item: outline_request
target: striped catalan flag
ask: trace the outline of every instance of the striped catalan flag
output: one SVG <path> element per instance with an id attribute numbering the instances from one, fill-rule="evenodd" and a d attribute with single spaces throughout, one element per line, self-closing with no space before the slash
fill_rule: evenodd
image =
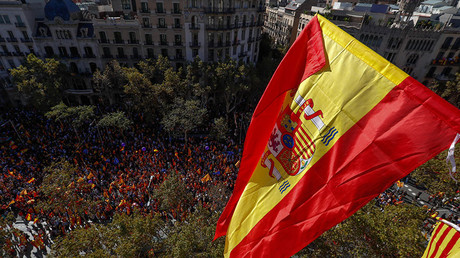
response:
<path id="1" fill-rule="evenodd" d="M 215 238 L 226 235 L 225 257 L 289 257 L 303 248 L 327 230 L 346 219 L 387 188 L 425 162 L 447 148 L 460 130 L 460 111 L 401 70 L 318 14 L 307 24 L 278 67 L 255 110 L 247 132 L 241 163 L 233 193 L 217 223 Z"/>
<path id="2" fill-rule="evenodd" d="M 423 258 L 435 258 L 442 257 L 440 258 L 455 257 L 460 257 L 460 228 L 454 224 L 448 221 L 444 220 L 439 220 L 436 225 L 431 236 L 429 243 L 422 257 Z"/>

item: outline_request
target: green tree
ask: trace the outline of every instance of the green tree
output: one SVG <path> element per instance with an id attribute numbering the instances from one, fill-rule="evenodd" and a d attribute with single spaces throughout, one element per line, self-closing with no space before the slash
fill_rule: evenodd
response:
<path id="1" fill-rule="evenodd" d="M 123 69 L 118 62 L 119 61 L 114 60 L 107 64 L 103 72 L 97 70 L 93 75 L 94 89 L 102 95 L 101 97 L 107 99 L 110 105 L 114 104 L 117 101 L 119 101 L 119 97 L 123 92 L 123 87 L 126 83 L 126 78 Z"/>
<path id="2" fill-rule="evenodd" d="M 154 257 L 163 252 L 163 240 L 166 236 L 164 232 L 165 228 L 163 220 L 157 215 L 143 215 L 139 212 L 135 210 L 130 216 L 125 214 L 116 214 L 111 222 L 106 225 L 102 224 L 93 224 L 88 228 L 77 228 L 67 235 L 57 239 L 52 248 L 54 255 L 61 257 L 78 257 L 83 254 L 87 257 Z"/>
<path id="3" fill-rule="evenodd" d="M 169 106 L 163 117 L 161 122 L 167 131 L 172 132 L 183 132 L 185 141 L 187 141 L 188 132 L 196 128 L 202 124 L 204 120 L 207 110 L 200 107 L 199 101 L 195 100 L 185 100 L 181 98 L 175 98 L 173 104 Z"/>
<path id="4" fill-rule="evenodd" d="M 69 107 L 65 105 L 62 101 L 61 103 L 57 105 L 52 107 L 50 111 L 44 115 L 48 118 L 53 118 L 61 123 L 61 126 L 64 121 L 69 122 L 72 126 L 79 140 L 81 141 L 77 128 L 82 127 L 86 123 L 90 122 L 93 117 L 95 116 L 94 111 L 94 106 L 83 106 Z"/>
<path id="5" fill-rule="evenodd" d="M 159 207 L 160 211 L 165 211 L 169 212 L 170 210 L 175 209 L 181 206 L 186 208 L 188 204 L 189 205 L 192 198 L 191 194 L 182 178 L 173 171 L 171 170 L 165 180 L 160 186 L 153 194 L 153 197 L 159 201 L 160 205 Z"/>
<path id="6" fill-rule="evenodd" d="M 459 189 L 458 184 L 455 180 L 460 181 L 460 176 L 456 173 L 450 173 L 448 168 L 452 165 L 446 163 L 446 159 L 448 150 L 446 150 L 416 169 L 411 175 L 417 182 L 417 183 L 426 187 L 429 194 L 437 194 L 441 192 L 444 193 L 444 197 L 450 199 L 458 196 L 456 192 Z M 457 144 L 455 150 L 456 156 L 456 164 L 459 164 L 460 160 L 458 153 L 460 152 L 460 145 Z"/>
<path id="7" fill-rule="evenodd" d="M 65 80 L 67 73 L 64 65 L 53 59 L 47 59 L 44 61 L 38 58 L 34 54 L 29 54 L 24 64 L 16 68 L 9 70 L 17 87 L 19 92 L 24 95 L 29 103 L 34 107 L 45 112 L 50 107 L 59 103 L 62 99 L 65 86 Z"/>
<path id="8" fill-rule="evenodd" d="M 456 107 L 460 107 L 460 73 L 456 73 L 456 77 L 455 80 L 442 83 L 438 81 L 436 81 L 432 84 L 430 88 L 436 93 Z"/>
<path id="9" fill-rule="evenodd" d="M 352 257 L 420 257 L 425 249 L 426 241 L 422 234 L 422 230 L 423 222 L 426 217 L 424 209 L 410 204 L 392 205 L 386 206 L 383 212 L 372 202 L 365 206 L 349 218 L 326 232 L 298 254 L 307 257 L 336 257 L 342 254 L 348 254 Z"/>
<path id="10" fill-rule="evenodd" d="M 75 166 L 65 160 L 54 162 L 44 169 L 45 176 L 39 190 L 40 197 L 39 200 L 36 204 L 37 210 L 43 209 L 46 214 L 56 210 L 67 211 L 71 214 L 77 214 L 83 218 L 85 212 L 89 212 L 90 215 L 102 201 L 98 200 L 92 200 L 90 196 L 83 194 L 94 186 L 86 180 L 86 175 Z"/>
<path id="11" fill-rule="evenodd" d="M 98 120 L 97 127 L 108 127 L 117 128 L 123 135 L 123 131 L 127 130 L 133 123 L 132 121 L 128 119 L 123 111 L 119 111 L 118 112 L 114 112 L 104 115 L 99 121 Z"/>
<path id="12" fill-rule="evenodd" d="M 224 251 L 225 242 L 225 238 L 220 238 L 213 242 L 214 234 L 218 217 L 218 213 L 211 213 L 208 209 L 199 208 L 189 216 L 185 221 L 176 223 L 175 227 L 171 230 L 170 234 L 166 240 L 166 244 L 168 252 L 168 256 L 177 257 L 221 257 Z"/>
<path id="13" fill-rule="evenodd" d="M 226 140 L 227 138 L 227 134 L 229 131 L 227 121 L 224 117 L 220 117 L 215 119 L 214 118 L 214 122 L 212 126 L 211 133 L 212 136 L 219 140 Z"/>

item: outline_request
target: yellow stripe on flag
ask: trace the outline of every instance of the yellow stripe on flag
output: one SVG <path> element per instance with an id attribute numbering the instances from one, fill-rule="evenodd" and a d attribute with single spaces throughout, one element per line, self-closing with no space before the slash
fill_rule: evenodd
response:
<path id="1" fill-rule="evenodd" d="M 430 240 L 422 257 L 423 258 L 434 257 L 432 258 L 447 257 L 459 257 L 460 253 L 460 243 L 459 239 L 460 237 L 460 233 L 454 228 L 445 223 L 450 223 L 443 220 L 437 223 L 434 229 Z"/>
<path id="2" fill-rule="evenodd" d="M 314 101 L 313 111 L 321 110 L 325 114 L 323 121 L 325 125 L 332 124 L 338 132 L 327 147 L 320 141 L 330 128 L 325 126 L 319 130 L 317 125 L 301 116 L 302 125 L 316 146 L 314 155 L 306 170 L 313 165 L 328 151 L 339 138 L 383 99 L 395 86 L 403 81 L 408 75 L 403 72 L 358 41 L 322 17 L 317 16 L 322 28 L 325 51 L 327 55 L 326 66 L 319 72 L 311 76 L 301 83 L 296 93 L 292 98 L 288 93 L 281 111 L 288 105 L 295 113 L 300 107 L 296 100 L 300 96 L 307 96 Z M 304 174 L 288 177 L 289 185 L 281 195 L 277 188 L 282 188 L 285 180 L 278 181 L 268 175 L 268 169 L 262 166 L 259 162 L 237 205 L 227 231 L 225 255 L 229 254 L 262 218 L 294 188 Z M 354 85 L 357 87 L 343 87 L 343 85 Z M 303 139 L 304 148 L 308 148 L 307 144 Z M 317 85 L 331 85 L 328 87 L 321 87 Z M 370 87 L 378 84 L 380 87 Z"/>

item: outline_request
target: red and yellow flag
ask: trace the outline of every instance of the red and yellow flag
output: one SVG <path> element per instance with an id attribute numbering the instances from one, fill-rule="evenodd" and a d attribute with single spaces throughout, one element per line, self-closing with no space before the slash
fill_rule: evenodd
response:
<path id="1" fill-rule="evenodd" d="M 218 221 L 215 238 L 226 235 L 225 256 L 286 257 L 293 255 L 327 230 L 347 218 L 394 183 L 428 160 L 447 148 L 460 130 L 460 111 L 380 56 L 318 14 L 310 21 L 278 67 L 255 111 L 247 133 L 241 165 L 233 194 Z"/>
<path id="2" fill-rule="evenodd" d="M 435 257 L 460 257 L 460 231 L 459 233 L 460 228 L 450 222 L 444 220 L 440 220 L 436 225 L 432 233 L 430 241 L 422 257 L 422 258 Z"/>

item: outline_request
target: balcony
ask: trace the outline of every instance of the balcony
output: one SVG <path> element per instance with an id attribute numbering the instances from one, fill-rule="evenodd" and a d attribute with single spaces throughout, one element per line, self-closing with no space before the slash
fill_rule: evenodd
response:
<path id="1" fill-rule="evenodd" d="M 214 13 L 227 14 L 231 14 L 235 13 L 235 8 L 218 8 L 206 7 L 208 8 L 204 8 L 205 13 L 210 13 L 208 14 Z"/>
<path id="2" fill-rule="evenodd" d="M 154 45 L 154 42 L 152 41 L 147 41 L 146 40 L 145 45 Z"/>
<path id="3" fill-rule="evenodd" d="M 140 13 L 146 13 L 146 14 L 150 13 L 150 9 L 146 8 L 148 9 L 141 8 Z"/>
<path id="4" fill-rule="evenodd" d="M 142 28 L 152 28 L 152 25 L 148 24 L 142 24 Z"/>
<path id="5" fill-rule="evenodd" d="M 236 46 L 240 44 L 240 40 L 234 40 L 232 44 L 234 46 Z"/>
<path id="6" fill-rule="evenodd" d="M 248 42 L 254 42 L 254 37 L 248 37 Z"/>
<path id="7" fill-rule="evenodd" d="M 246 57 L 247 56 L 247 52 L 245 51 L 246 52 L 241 52 L 239 55 L 239 57 Z"/>
<path id="8" fill-rule="evenodd" d="M 128 40 L 128 44 L 139 44 L 139 40 L 131 39 L 133 40 Z"/>
<path id="9" fill-rule="evenodd" d="M 30 38 L 21 38 L 21 42 L 25 43 L 30 42 L 32 42 L 32 39 Z"/>
<path id="10" fill-rule="evenodd" d="M 182 28 L 181 24 L 175 24 L 173 28 L 176 29 L 181 29 Z"/>
<path id="11" fill-rule="evenodd" d="M 5 38 L 0 38 L 0 42 L 5 42 L 6 41 Z"/>
<path id="12" fill-rule="evenodd" d="M 181 55 L 178 55 L 174 56 L 174 58 L 175 61 L 180 61 L 184 60 L 184 57 Z"/>
<path id="13" fill-rule="evenodd" d="M 198 24 L 189 24 L 189 29 L 192 30 L 200 30 L 200 25 Z"/>
<path id="14" fill-rule="evenodd" d="M 113 43 L 116 44 L 124 44 L 125 43 L 124 40 L 120 39 L 117 39 L 113 40 Z"/>
<path id="15" fill-rule="evenodd" d="M 110 44 L 110 41 L 107 39 L 99 39 L 98 42 L 102 44 Z"/>
<path id="16" fill-rule="evenodd" d="M 183 45 L 182 42 L 178 41 L 176 41 L 175 43 L 174 41 L 174 46 L 182 46 Z"/>
<path id="17" fill-rule="evenodd" d="M 110 59 L 108 58 L 112 59 L 113 57 L 114 56 L 110 54 L 104 55 L 106 54 L 102 55 L 102 58 Z"/>
<path id="18" fill-rule="evenodd" d="M 8 42 L 18 42 L 18 39 L 16 38 L 6 38 Z"/>
<path id="19" fill-rule="evenodd" d="M 116 55 L 116 58 L 119 59 L 127 59 L 127 55 L 121 54 L 123 55 Z"/>
<path id="20" fill-rule="evenodd" d="M 259 6 L 257 10 L 257 12 L 265 12 L 265 9 L 267 9 L 263 6 Z"/>
<path id="21" fill-rule="evenodd" d="M 160 24 L 156 27 L 159 29 L 167 29 L 167 25 L 165 24 Z"/>
<path id="22" fill-rule="evenodd" d="M 168 46 L 168 42 L 166 41 L 160 41 L 160 45 L 163 46 Z"/>
<path id="23" fill-rule="evenodd" d="M 228 30 L 233 29 L 233 26 L 229 25 L 225 25 L 221 24 L 217 25 L 213 24 L 215 25 L 206 25 L 206 29 L 211 30 Z"/>
<path id="24" fill-rule="evenodd" d="M 172 9 L 171 12 L 171 14 L 182 14 L 182 10 L 178 9 Z"/>
<path id="25" fill-rule="evenodd" d="M 78 54 L 75 55 L 71 55 L 70 59 L 71 58 L 74 59 L 78 59 L 82 57 Z"/>
<path id="26" fill-rule="evenodd" d="M 22 22 L 16 22 L 15 25 L 17 27 L 26 27 L 26 25 Z"/>
<path id="27" fill-rule="evenodd" d="M 140 55 L 131 55 L 130 58 L 133 59 L 142 59 L 142 56 Z"/>
<path id="28" fill-rule="evenodd" d="M 189 46 L 192 47 L 201 47 L 201 43 L 197 41 L 193 42 L 189 42 Z"/>
<path id="29" fill-rule="evenodd" d="M 165 10 L 163 9 L 157 9 L 155 12 L 158 14 L 165 14 Z"/>
<path id="30" fill-rule="evenodd" d="M 86 58 L 95 58 L 97 57 L 93 54 L 84 54 L 83 57 Z"/>

